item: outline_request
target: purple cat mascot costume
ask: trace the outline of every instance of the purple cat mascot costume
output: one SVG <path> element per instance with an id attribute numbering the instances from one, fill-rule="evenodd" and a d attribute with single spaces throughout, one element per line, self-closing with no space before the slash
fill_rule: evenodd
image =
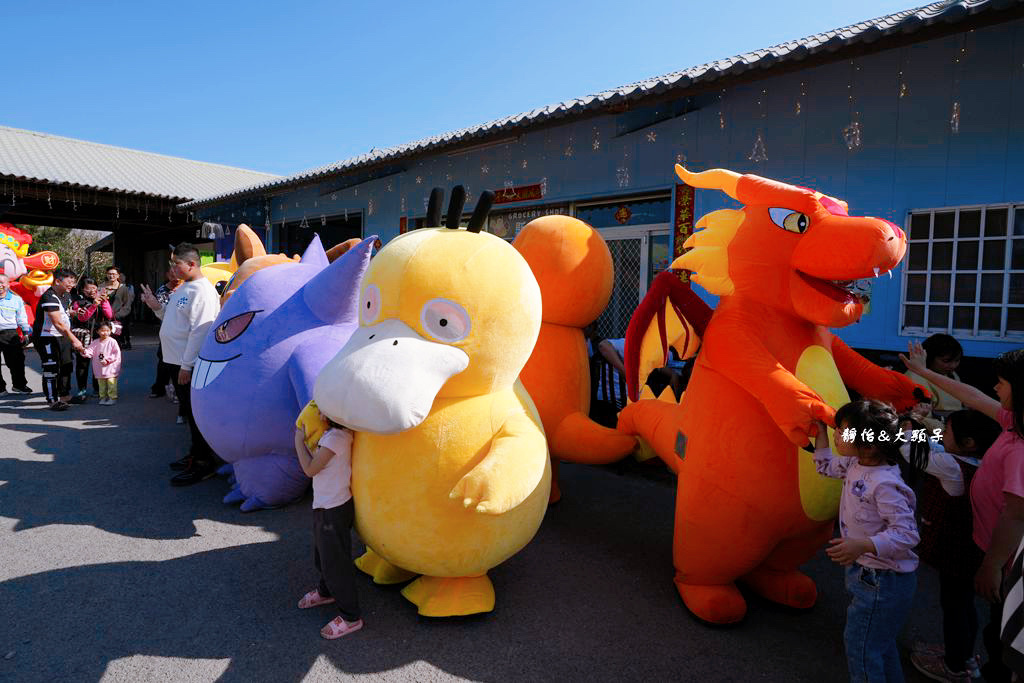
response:
<path id="1" fill-rule="evenodd" d="M 216 453 L 233 467 L 233 488 L 223 502 L 241 504 L 243 512 L 289 503 L 303 495 L 311 482 L 300 469 L 294 450 L 295 417 L 312 397 L 314 381 L 321 368 L 342 348 L 358 325 L 357 301 L 361 279 L 369 261 L 375 237 L 368 237 L 330 263 L 318 235 L 314 238 L 298 262 L 281 255 L 261 255 L 243 262 L 227 286 L 226 301 L 201 349 L 192 377 L 192 409 L 199 428 Z"/>

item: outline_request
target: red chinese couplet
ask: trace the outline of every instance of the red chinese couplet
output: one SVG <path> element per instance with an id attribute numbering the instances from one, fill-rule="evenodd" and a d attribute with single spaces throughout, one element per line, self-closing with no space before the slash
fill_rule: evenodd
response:
<path id="1" fill-rule="evenodd" d="M 680 257 L 684 250 L 683 246 L 688 237 L 693 233 L 693 217 L 695 192 L 693 187 L 685 184 L 676 184 L 674 196 L 675 198 L 673 210 L 673 259 Z M 680 278 L 684 283 L 689 281 L 690 271 L 679 271 Z"/>
<path id="2" fill-rule="evenodd" d="M 683 244 L 693 231 L 694 188 L 685 184 L 676 184 L 675 189 L 675 199 L 673 215 L 673 254 L 675 259 L 683 254 Z"/>

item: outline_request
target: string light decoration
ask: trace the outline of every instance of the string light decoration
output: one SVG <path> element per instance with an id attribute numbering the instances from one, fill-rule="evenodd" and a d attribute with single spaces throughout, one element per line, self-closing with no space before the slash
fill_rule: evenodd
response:
<path id="1" fill-rule="evenodd" d="M 764 129 L 766 117 L 766 106 L 767 94 L 765 89 L 762 89 L 757 104 L 760 114 L 760 122 L 755 141 L 751 153 L 747 158 L 754 163 L 761 163 L 768 160 L 764 137 Z"/>
<path id="2" fill-rule="evenodd" d="M 593 152 L 597 152 L 600 150 L 601 146 L 600 132 L 596 126 L 593 129 L 594 132 L 591 144 L 592 150 Z"/>
<path id="3" fill-rule="evenodd" d="M 848 108 L 851 119 L 850 123 L 842 129 L 842 138 L 849 152 L 859 150 L 862 146 L 862 128 L 859 119 L 859 111 L 856 109 L 853 92 L 853 85 L 855 78 L 855 74 L 861 69 L 854 60 L 850 60 L 850 73 L 847 86 Z"/>
<path id="4" fill-rule="evenodd" d="M 952 98 L 950 121 L 950 129 L 952 134 L 956 136 L 959 132 L 961 116 L 960 87 L 963 66 L 962 62 L 966 59 L 968 51 L 966 46 L 967 34 L 961 34 L 959 48 L 954 54 L 953 75 Z M 973 33 L 972 29 L 969 33 Z"/>

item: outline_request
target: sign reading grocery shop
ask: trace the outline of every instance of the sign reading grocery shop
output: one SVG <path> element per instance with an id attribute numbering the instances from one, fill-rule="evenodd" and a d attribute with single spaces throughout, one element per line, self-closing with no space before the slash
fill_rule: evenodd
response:
<path id="1" fill-rule="evenodd" d="M 495 194 L 494 204 L 499 204 L 538 200 L 543 198 L 543 188 L 541 183 L 528 185 L 514 186 L 494 190 Z"/>
<path id="2" fill-rule="evenodd" d="M 488 218 L 487 230 L 496 236 L 506 239 L 513 239 L 525 225 L 536 218 L 547 215 L 569 215 L 568 204 L 553 205 L 531 207 L 501 212 L 492 212 Z"/>

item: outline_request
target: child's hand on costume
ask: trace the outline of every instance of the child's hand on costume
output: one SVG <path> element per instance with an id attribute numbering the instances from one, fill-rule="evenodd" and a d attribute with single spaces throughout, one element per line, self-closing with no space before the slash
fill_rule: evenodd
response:
<path id="1" fill-rule="evenodd" d="M 295 446 L 297 458 L 302 461 L 303 454 L 307 458 L 312 457 L 306 445 L 306 433 L 304 427 L 297 427 L 296 430 Z"/>
<path id="2" fill-rule="evenodd" d="M 920 421 L 930 416 L 932 409 L 932 403 L 927 401 L 923 401 L 916 404 L 911 411 L 911 416 Z"/>
<path id="3" fill-rule="evenodd" d="M 868 552 L 875 552 L 874 544 L 868 539 L 833 538 L 829 542 L 829 546 L 826 550 L 827 555 L 835 562 L 844 566 L 848 566 L 852 564 L 862 555 Z"/>
<path id="4" fill-rule="evenodd" d="M 828 448 L 830 447 L 828 436 L 827 426 L 822 422 L 818 420 L 815 420 L 811 423 L 816 427 L 817 432 L 814 438 L 814 443 L 815 449 Z"/>

